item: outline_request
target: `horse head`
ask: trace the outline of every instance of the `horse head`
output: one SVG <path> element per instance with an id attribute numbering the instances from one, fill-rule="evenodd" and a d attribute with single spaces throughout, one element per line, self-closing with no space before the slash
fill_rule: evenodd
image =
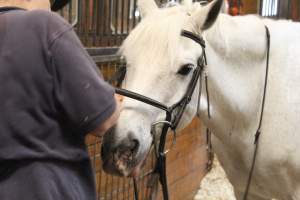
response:
<path id="1" fill-rule="evenodd" d="M 149 97 L 169 106 L 179 101 L 186 91 L 199 58 L 203 53 L 202 47 L 194 41 L 180 35 L 183 30 L 187 30 L 196 34 L 200 35 L 214 23 L 218 15 L 223 2 L 222 0 L 215 0 L 204 6 L 188 0 L 184 1 L 182 5 L 178 5 L 166 8 L 158 8 L 154 0 L 139 0 L 138 4 L 142 19 L 138 26 L 133 30 L 124 42 L 120 49 L 120 54 L 126 59 L 127 65 L 127 73 L 122 87 L 143 95 Z M 102 150 L 103 167 L 105 171 L 115 174 L 125 176 L 136 175 L 138 172 L 150 149 L 153 139 L 150 126 L 153 122 L 161 120 L 165 118 L 165 112 L 149 105 L 129 98 L 125 98 L 122 105 L 122 109 L 118 123 L 104 136 Z M 187 107 L 179 124 L 179 129 L 187 125 L 195 115 L 197 111 L 197 91 L 195 91 L 190 103 Z"/>

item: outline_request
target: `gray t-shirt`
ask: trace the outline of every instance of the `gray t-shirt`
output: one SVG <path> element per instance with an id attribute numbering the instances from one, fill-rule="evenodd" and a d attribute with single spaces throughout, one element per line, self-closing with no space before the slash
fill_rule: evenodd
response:
<path id="1" fill-rule="evenodd" d="M 59 16 L 53 13 L 41 10 L 29 11 L 11 8 L 0 8 L 0 200 L 96 200 L 94 178 L 84 140 L 86 134 L 93 130 L 111 115 L 115 109 L 114 89 L 105 82 L 97 72 L 97 67 L 84 49 L 70 25 Z"/>

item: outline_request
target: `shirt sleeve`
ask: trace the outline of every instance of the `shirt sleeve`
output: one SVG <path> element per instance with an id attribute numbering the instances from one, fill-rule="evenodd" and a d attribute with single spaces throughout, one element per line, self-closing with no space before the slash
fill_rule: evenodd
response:
<path id="1" fill-rule="evenodd" d="M 96 129 L 98 126 L 111 116 L 115 109 L 116 105 L 114 98 L 114 88 L 104 81 L 97 67 L 82 45 L 75 33 L 71 28 L 65 28 L 59 33 L 56 32 L 50 45 L 51 64 L 54 80 L 54 95 L 57 102 L 59 113 L 68 124 L 80 132 L 85 134 Z"/>

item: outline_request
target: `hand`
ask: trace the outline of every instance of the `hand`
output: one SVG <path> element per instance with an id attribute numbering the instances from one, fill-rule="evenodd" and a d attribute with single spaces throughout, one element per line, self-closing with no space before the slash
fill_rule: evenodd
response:
<path id="1" fill-rule="evenodd" d="M 121 103 L 123 102 L 124 96 L 117 94 L 115 94 L 115 99 Z"/>

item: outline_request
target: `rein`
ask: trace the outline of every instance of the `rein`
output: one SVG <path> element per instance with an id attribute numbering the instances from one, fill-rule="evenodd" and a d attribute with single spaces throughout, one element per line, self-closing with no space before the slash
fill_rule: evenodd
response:
<path id="1" fill-rule="evenodd" d="M 264 85 L 263 96 L 262 100 L 261 109 L 258 127 L 255 136 L 254 146 L 255 145 L 252 161 L 252 162 L 248 178 L 245 191 L 243 198 L 243 200 L 247 200 L 247 199 L 251 184 L 254 170 L 256 161 L 257 154 L 259 146 L 259 140 L 261 133 L 261 129 L 263 118 L 265 105 L 265 101 L 267 89 L 268 82 L 269 66 L 270 46 L 271 39 L 270 34 L 270 32 L 267 26 L 265 26 L 266 31 L 267 45 L 267 52 L 266 67 Z"/>

